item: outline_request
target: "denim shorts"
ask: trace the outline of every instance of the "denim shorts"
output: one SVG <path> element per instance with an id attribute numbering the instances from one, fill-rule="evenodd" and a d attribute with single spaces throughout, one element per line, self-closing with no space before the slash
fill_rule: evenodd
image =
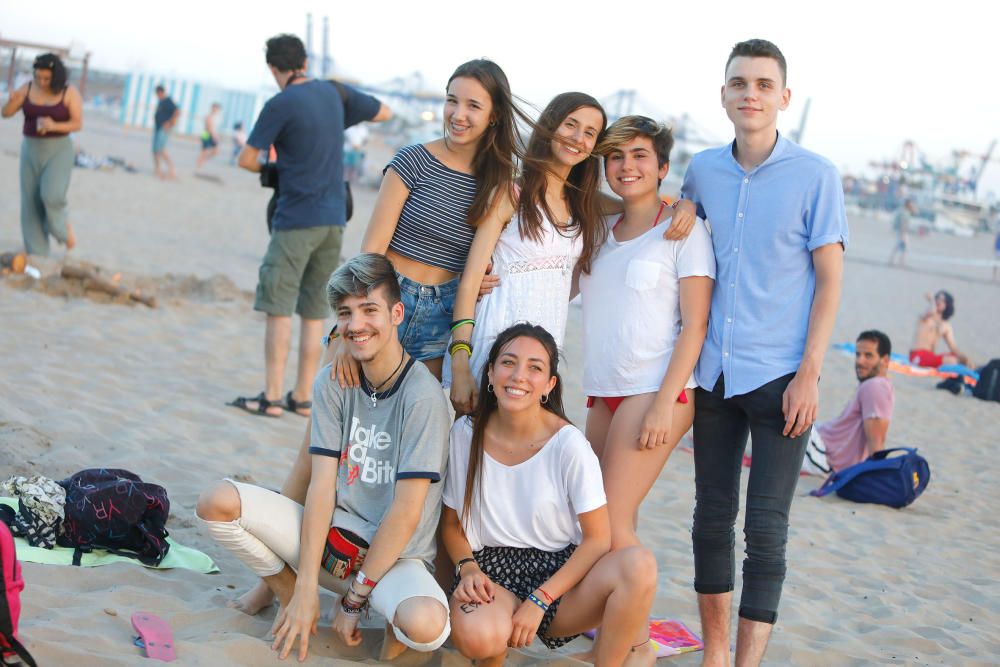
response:
<path id="1" fill-rule="evenodd" d="M 154 155 L 162 152 L 165 150 L 169 137 L 169 133 L 166 129 L 160 128 L 154 130 L 152 151 Z"/>
<path id="2" fill-rule="evenodd" d="M 406 352 L 419 361 L 424 361 L 441 358 L 445 355 L 450 337 L 450 328 L 452 323 L 455 300 L 459 283 L 459 277 L 438 285 L 423 285 L 397 273 L 404 307 L 404 319 L 398 329 L 399 339 Z"/>

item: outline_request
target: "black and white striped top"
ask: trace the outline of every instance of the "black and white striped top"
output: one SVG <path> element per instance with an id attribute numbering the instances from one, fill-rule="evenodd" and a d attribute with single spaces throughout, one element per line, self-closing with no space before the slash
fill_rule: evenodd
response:
<path id="1" fill-rule="evenodd" d="M 400 214 L 389 248 L 398 253 L 419 262 L 457 273 L 463 272 L 475 231 L 465 220 L 476 191 L 476 182 L 473 176 L 448 168 L 429 152 L 423 145 L 417 144 L 400 149 L 385 169 L 392 168 L 408 188 L 409 194 Z"/>

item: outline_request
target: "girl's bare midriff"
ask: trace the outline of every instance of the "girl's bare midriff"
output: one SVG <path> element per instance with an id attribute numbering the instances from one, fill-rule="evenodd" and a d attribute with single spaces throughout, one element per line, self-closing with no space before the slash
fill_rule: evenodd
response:
<path id="1" fill-rule="evenodd" d="M 445 283 L 455 278 L 459 274 L 444 269 L 426 264 L 400 254 L 392 249 L 388 249 L 385 254 L 392 263 L 396 271 L 405 277 L 416 282 L 426 285 L 436 285 Z"/>

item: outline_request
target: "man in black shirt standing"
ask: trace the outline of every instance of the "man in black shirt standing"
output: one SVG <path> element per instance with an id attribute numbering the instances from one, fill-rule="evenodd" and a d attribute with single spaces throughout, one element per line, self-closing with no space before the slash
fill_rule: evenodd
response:
<path id="1" fill-rule="evenodd" d="M 156 176 L 168 180 L 176 180 L 176 173 L 173 163 L 166 151 L 166 145 L 171 131 L 175 125 L 181 111 L 166 92 L 162 84 L 156 86 L 155 91 L 158 101 L 154 116 L 153 154 L 154 160 L 154 171 Z M 161 171 L 161 159 L 166 166 L 166 172 Z"/>

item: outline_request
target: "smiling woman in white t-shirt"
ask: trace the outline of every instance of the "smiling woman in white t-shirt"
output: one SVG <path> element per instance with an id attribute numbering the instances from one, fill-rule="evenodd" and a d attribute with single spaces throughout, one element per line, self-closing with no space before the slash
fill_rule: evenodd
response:
<path id="1" fill-rule="evenodd" d="M 669 153 L 674 141 L 668 128 L 644 116 L 625 116 L 611 125 L 596 151 L 604 156 L 607 182 L 624 203 L 624 214 L 607 218 L 610 233 L 592 263 L 591 272 L 580 276 L 580 288 L 583 299 L 584 351 L 583 389 L 588 398 L 587 436 L 601 462 L 612 528 L 612 549 L 639 545 L 635 523 L 639 507 L 676 444 L 693 423 L 693 371 L 705 338 L 715 274 L 715 261 L 710 234 L 704 221 L 699 219 L 687 238 L 677 241 L 665 240 L 659 225 L 671 217 L 671 210 L 659 197 L 658 188 L 669 169 Z"/>
<path id="2" fill-rule="evenodd" d="M 502 665 L 507 648 L 528 646 L 536 634 L 551 649 L 598 625 L 602 630 L 593 650 L 595 665 L 654 665 L 655 654 L 648 640 L 648 617 L 656 589 L 656 559 L 650 551 L 639 545 L 609 553 L 611 532 L 599 463 L 582 433 L 569 423 L 563 411 L 556 342 L 543 327 L 522 323 L 501 331 L 491 347 L 480 387 L 480 399 L 473 415 L 459 419 L 452 428 L 449 466 L 444 490 L 441 526 L 442 540 L 457 570 L 450 601 L 453 645 L 465 656 L 481 665 Z"/>

